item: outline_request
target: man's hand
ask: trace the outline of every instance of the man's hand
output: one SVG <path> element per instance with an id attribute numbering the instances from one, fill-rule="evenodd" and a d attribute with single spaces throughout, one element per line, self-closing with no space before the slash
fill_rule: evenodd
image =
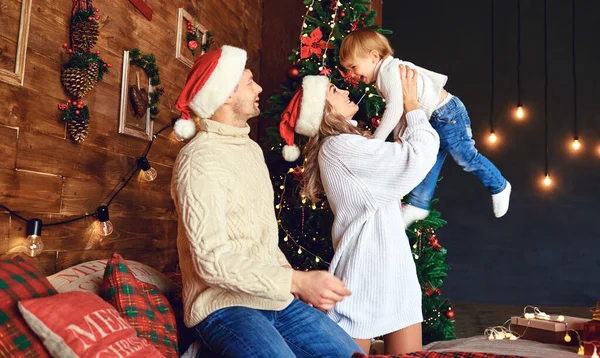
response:
<path id="1" fill-rule="evenodd" d="M 340 301 L 346 296 L 352 294 L 341 280 L 325 271 L 294 271 L 292 278 L 292 294 L 308 304 L 325 311 L 332 309 L 336 303 Z"/>
<path id="2" fill-rule="evenodd" d="M 416 71 L 404 65 L 399 65 L 400 78 L 402 85 L 402 90 L 404 106 L 405 112 L 409 112 L 416 109 L 420 108 L 417 98 L 417 81 L 418 75 Z"/>

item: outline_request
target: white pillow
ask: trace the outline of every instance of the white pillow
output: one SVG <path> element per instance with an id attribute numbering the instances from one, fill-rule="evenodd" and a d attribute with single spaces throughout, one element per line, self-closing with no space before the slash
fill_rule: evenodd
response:
<path id="1" fill-rule="evenodd" d="M 105 269 L 108 259 L 103 260 L 97 260 L 85 262 L 68 268 L 47 277 L 49 281 L 59 293 L 73 291 L 84 291 L 99 294 L 102 286 Z M 129 268 L 136 279 L 157 286 L 161 292 L 166 293 L 174 291 L 178 288 L 168 277 L 154 269 L 144 264 L 134 261 L 128 260 L 127 263 Z"/>

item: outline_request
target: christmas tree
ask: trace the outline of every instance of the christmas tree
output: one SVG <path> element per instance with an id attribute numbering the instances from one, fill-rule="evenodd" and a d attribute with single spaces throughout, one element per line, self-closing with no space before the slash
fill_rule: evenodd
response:
<path id="1" fill-rule="evenodd" d="M 270 108 L 261 114 L 277 121 L 305 75 L 327 74 L 333 84 L 350 92 L 350 98 L 360 104 L 360 109 L 354 118 L 362 128 L 372 131 L 377 127 L 385 107 L 385 102 L 377 93 L 374 87 L 360 82 L 339 64 L 338 52 L 343 38 L 350 32 L 362 27 L 369 27 L 387 35 L 391 32 L 372 25 L 377 14 L 370 9 L 370 0 L 304 0 L 306 9 L 297 48 L 293 49 L 289 59 L 292 63 L 286 74 L 288 80 L 281 85 L 282 92 L 269 98 Z M 281 154 L 283 145 L 277 126 L 268 129 L 266 141 L 266 156 L 275 192 L 275 206 L 280 232 L 280 246 L 294 268 L 304 270 L 327 269 L 333 253 L 330 234 L 334 216 L 325 200 L 315 204 L 299 195 L 299 184 L 303 174 L 301 157 L 295 164 L 284 161 Z M 429 218 L 414 224 L 407 232 L 412 246 L 420 283 L 423 290 L 423 343 L 455 338 L 453 331 L 453 311 L 449 302 L 441 297 L 440 287 L 449 267 L 444 263 L 446 251 L 438 242 L 435 231 L 445 224 L 437 211 L 432 210 Z M 302 147 L 307 139 L 298 136 L 295 141 Z"/>

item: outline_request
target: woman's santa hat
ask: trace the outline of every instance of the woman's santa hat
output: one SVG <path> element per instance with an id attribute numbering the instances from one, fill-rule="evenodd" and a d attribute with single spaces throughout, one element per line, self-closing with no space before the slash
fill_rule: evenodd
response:
<path id="1" fill-rule="evenodd" d="M 283 156 L 286 161 L 292 162 L 297 160 L 300 155 L 300 149 L 294 143 L 295 133 L 311 137 L 317 134 L 323 118 L 328 86 L 330 82 L 327 76 L 314 75 L 303 77 L 302 85 L 296 92 L 287 107 L 281 115 L 280 128 L 280 134 L 286 143 L 283 148 Z"/>
<path id="2" fill-rule="evenodd" d="M 181 116 L 174 125 L 174 131 L 177 137 L 182 140 L 192 138 L 196 132 L 196 124 L 191 118 L 191 112 L 201 118 L 209 119 L 235 90 L 244 72 L 247 58 L 246 51 L 239 48 L 225 45 L 220 50 L 210 51 L 198 58 L 189 73 L 184 87 L 176 101 L 175 107 L 181 111 Z"/>

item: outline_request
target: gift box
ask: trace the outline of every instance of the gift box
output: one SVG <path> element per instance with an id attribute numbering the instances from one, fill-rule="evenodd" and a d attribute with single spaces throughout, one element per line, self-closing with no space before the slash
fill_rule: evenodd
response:
<path id="1" fill-rule="evenodd" d="M 511 317 L 511 330 L 521 335 L 523 339 L 531 340 L 543 343 L 559 344 L 578 345 L 578 336 L 573 332 L 567 332 L 571 330 L 579 331 L 577 332 L 582 335 L 585 323 L 589 322 L 589 318 L 584 318 L 564 316 L 564 321 L 560 322 L 552 320 L 536 319 L 528 319 L 520 317 Z M 567 333 L 570 337 L 570 341 L 566 342 L 565 337 Z"/>

